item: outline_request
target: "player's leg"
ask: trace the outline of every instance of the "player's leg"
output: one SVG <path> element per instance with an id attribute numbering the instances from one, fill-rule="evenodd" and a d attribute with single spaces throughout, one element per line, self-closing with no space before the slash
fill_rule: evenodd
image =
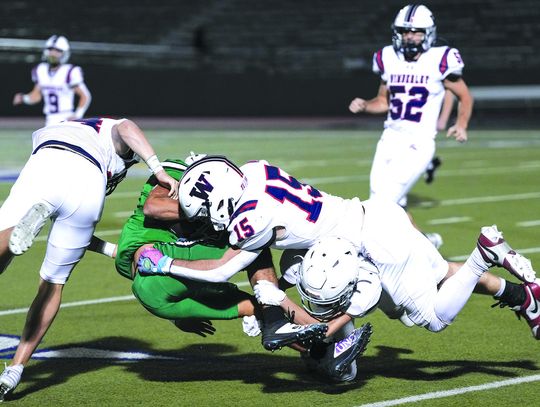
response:
<path id="1" fill-rule="evenodd" d="M 62 159 L 50 164 L 41 172 L 53 171 L 64 176 L 59 177 L 49 173 L 35 189 L 41 192 L 44 201 L 54 208 L 55 220 L 52 224 L 48 238 L 46 254 L 40 270 L 40 283 L 37 294 L 28 312 L 22 335 L 11 366 L 19 366 L 22 374 L 22 368 L 28 361 L 55 318 L 60 306 L 63 287 L 73 269 L 82 257 L 91 239 L 96 224 L 99 219 L 103 205 L 105 180 L 101 173 L 91 164 L 72 153 L 65 153 Z M 72 171 L 66 172 L 63 166 L 67 166 Z M 14 389 L 10 388 L 6 392 Z"/>
<path id="2" fill-rule="evenodd" d="M 47 180 L 41 178 L 43 175 L 42 167 L 48 163 L 41 164 L 39 157 L 32 156 L 22 170 L 16 182 L 12 187 L 9 195 L 0 208 L 0 274 L 4 271 L 10 263 L 13 258 L 13 254 L 9 249 L 9 243 L 12 232 L 14 228 L 35 203 L 42 202 L 43 198 L 41 192 L 40 185 Z"/>
<path id="3" fill-rule="evenodd" d="M 214 320 L 221 320 L 239 318 L 241 312 L 253 315 L 254 303 L 252 296 L 238 289 L 236 285 L 229 283 L 204 283 L 168 276 L 160 276 L 156 275 L 144 276 L 137 274 L 133 282 L 132 291 L 141 304 L 151 313 L 161 318 L 173 320 L 195 318 Z M 245 303 L 251 304 L 251 310 Z"/>
<path id="4" fill-rule="evenodd" d="M 500 232 L 494 227 L 484 227 L 481 231 L 477 245 L 465 263 L 458 269 L 456 273 L 446 280 L 440 288 L 435 308 L 438 315 L 443 322 L 450 323 L 465 304 L 472 292 L 487 270 L 494 265 L 503 267 L 513 274 L 523 278 L 527 275 L 530 279 L 534 274 L 530 261 L 517 253 L 505 242 Z M 504 282 L 504 289 L 499 288 L 494 295 L 499 297 L 504 296 L 512 301 L 519 301 L 518 288 L 510 283 Z M 502 286 L 502 281 L 489 276 L 482 281 L 484 288 L 492 294 L 498 283 Z M 537 301 L 535 294 L 535 283 L 524 283 L 526 298 L 532 303 Z M 528 316 L 526 311 L 523 312 L 536 337 L 534 329 L 540 324 L 540 318 Z M 507 284 L 509 288 L 505 291 Z"/>
<path id="5" fill-rule="evenodd" d="M 12 227 L 7 229 L 0 231 L 0 274 L 2 274 L 11 262 L 14 256 L 9 250 L 8 245 L 10 236 L 13 229 Z"/>
<path id="6" fill-rule="evenodd" d="M 435 150 L 435 142 L 431 138 L 420 142 L 405 135 L 397 133 L 387 128 L 379 141 L 374 158 L 370 175 L 370 198 L 384 198 L 396 203 L 405 208 L 407 194 L 424 172 L 431 160 Z"/>

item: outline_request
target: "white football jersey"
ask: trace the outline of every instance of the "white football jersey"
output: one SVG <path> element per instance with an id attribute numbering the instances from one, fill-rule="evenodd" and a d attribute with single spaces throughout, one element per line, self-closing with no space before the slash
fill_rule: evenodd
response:
<path id="1" fill-rule="evenodd" d="M 32 71 L 32 81 L 36 84 L 40 86 L 44 103 L 43 112 L 47 116 L 53 114 L 65 114 L 73 112 L 74 108 L 74 93 L 73 88 L 84 82 L 82 69 L 78 66 L 70 64 L 62 64 L 56 70 L 52 71 L 48 63 L 43 62 L 36 66 Z"/>
<path id="2" fill-rule="evenodd" d="M 279 249 L 307 249 L 323 236 L 341 236 L 357 244 L 361 241 L 360 236 L 364 212 L 359 199 L 345 199 L 328 194 L 300 182 L 281 169 L 264 161 L 252 161 L 240 167 L 247 180 L 247 185 L 237 206 L 228 229 L 230 245 L 251 251 L 267 246 L 274 236 L 275 228 L 285 228 L 285 233 L 272 243 L 272 247 Z"/>
<path id="3" fill-rule="evenodd" d="M 436 127 L 444 96 L 443 80 L 450 74 L 461 75 L 464 64 L 457 49 L 444 46 L 430 48 L 427 52 L 421 53 L 419 59 L 415 61 L 406 61 L 400 52 L 396 52 L 392 46 L 387 46 L 373 54 L 373 71 L 381 76 L 382 81 L 386 82 L 389 93 L 389 111 L 384 126 L 399 132 L 434 138 L 437 132 Z"/>
<path id="4" fill-rule="evenodd" d="M 103 174 L 110 178 L 122 172 L 126 167 L 125 161 L 117 154 L 112 141 L 112 127 L 126 119 L 117 120 L 108 118 L 91 118 L 72 121 L 67 121 L 44 127 L 34 132 L 32 136 L 33 146 L 33 151 L 47 145 L 61 147 L 83 155 L 100 168 Z"/>

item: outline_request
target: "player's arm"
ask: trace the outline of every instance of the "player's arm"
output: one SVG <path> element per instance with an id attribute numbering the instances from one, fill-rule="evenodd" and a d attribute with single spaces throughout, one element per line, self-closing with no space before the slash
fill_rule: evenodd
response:
<path id="1" fill-rule="evenodd" d="M 385 81 L 380 84 L 377 95 L 373 98 L 369 100 L 365 100 L 361 98 L 356 98 L 351 102 L 349 106 L 349 110 L 353 113 L 357 113 L 362 112 L 373 114 L 386 113 L 389 107 L 388 98 L 388 89 Z"/>
<path id="2" fill-rule="evenodd" d="M 165 172 L 153 148 L 146 138 L 141 129 L 131 120 L 125 120 L 113 126 L 112 132 L 113 142 L 116 152 L 121 156 L 127 153 L 130 149 L 145 161 L 148 166 L 162 185 L 168 186 L 169 190 L 169 196 L 176 199 L 178 192 L 178 182 Z"/>
<path id="3" fill-rule="evenodd" d="M 42 99 L 41 87 L 36 83 L 34 87 L 30 92 L 26 94 L 20 93 L 15 93 L 13 100 L 13 105 L 19 105 L 21 104 L 32 105 L 40 102 Z"/>
<path id="4" fill-rule="evenodd" d="M 449 75 L 443 82 L 445 88 L 452 92 L 459 100 L 456 123 L 448 129 L 447 137 L 454 137 L 457 141 L 462 142 L 468 141 L 467 130 L 473 107 L 473 98 L 464 80 L 460 76 L 456 77 Z"/>
<path id="5" fill-rule="evenodd" d="M 451 113 L 453 109 L 455 96 L 451 91 L 445 90 L 442 107 L 439 116 L 437 123 L 437 131 L 442 131 L 446 129 Z"/>
<path id="6" fill-rule="evenodd" d="M 144 215 L 151 218 L 163 221 L 175 221 L 180 219 L 180 213 L 178 200 L 169 197 L 169 190 L 160 185 L 156 185 L 152 190 L 144 204 L 143 211 Z"/>
<path id="7" fill-rule="evenodd" d="M 78 96 L 78 103 L 77 107 L 74 112 L 74 118 L 78 119 L 83 118 L 91 102 L 92 98 L 91 93 L 83 82 L 73 88 L 74 93 Z"/>
<path id="8" fill-rule="evenodd" d="M 142 247 L 137 251 L 136 255 L 139 272 L 143 274 L 165 274 L 199 281 L 212 282 L 222 282 L 226 281 L 239 271 L 243 270 L 255 260 L 262 250 L 248 251 L 229 248 L 220 259 L 196 260 L 189 260 L 173 259 L 164 255 L 158 250 L 147 245 Z"/>

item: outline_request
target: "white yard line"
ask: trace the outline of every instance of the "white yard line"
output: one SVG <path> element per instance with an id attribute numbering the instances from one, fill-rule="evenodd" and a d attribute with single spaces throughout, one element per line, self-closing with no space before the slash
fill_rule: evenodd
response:
<path id="1" fill-rule="evenodd" d="M 417 205 L 423 207 L 442 206 L 465 205 L 469 204 L 486 203 L 492 203 L 506 201 L 521 200 L 532 199 L 536 199 L 540 198 L 540 192 L 529 192 L 531 193 L 526 193 L 506 195 L 486 196 L 472 197 L 468 198 L 454 199 L 442 200 L 437 202 L 429 201 L 421 202 Z"/>
<path id="2" fill-rule="evenodd" d="M 507 386 L 520 385 L 518 384 L 540 381 L 540 375 L 532 375 L 523 377 L 487 383 L 480 385 L 466 387 L 462 387 L 449 390 L 421 394 L 398 399 L 377 402 L 373 403 L 365 404 L 357 407 L 386 407 L 418 402 L 426 400 L 437 399 L 454 396 L 467 393 L 496 389 Z"/>
<path id="3" fill-rule="evenodd" d="M 518 253 L 523 254 L 539 253 L 540 251 L 540 247 L 530 247 L 532 248 L 516 249 L 515 249 Z M 469 254 L 465 255 L 457 256 L 452 256 L 448 259 L 451 261 L 465 261 L 469 256 Z"/>
<path id="4" fill-rule="evenodd" d="M 65 303 L 61 304 L 60 308 L 78 307 L 79 306 L 92 305 L 108 303 L 114 302 L 129 301 L 136 299 L 133 295 L 128 295 L 126 296 L 121 296 L 101 298 L 90 300 L 77 301 L 73 302 Z M 0 311 L 0 316 L 18 314 L 25 314 L 29 308 L 19 308 L 15 309 Z M 241 282 L 236 282 L 235 284 L 240 287 L 244 287 L 250 284 L 246 280 Z"/>
<path id="5" fill-rule="evenodd" d="M 427 222 L 428 224 L 433 225 L 450 224 L 461 223 L 469 221 L 473 218 L 470 217 L 451 217 L 449 218 L 433 219 Z"/>
<path id="6" fill-rule="evenodd" d="M 517 226 L 526 227 L 531 227 L 540 226 L 540 220 L 531 220 L 529 221 L 525 221 L 519 222 L 518 221 Z"/>

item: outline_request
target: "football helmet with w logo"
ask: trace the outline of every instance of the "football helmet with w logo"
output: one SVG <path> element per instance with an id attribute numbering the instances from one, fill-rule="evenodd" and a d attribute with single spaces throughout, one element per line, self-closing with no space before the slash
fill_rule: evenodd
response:
<path id="1" fill-rule="evenodd" d="M 223 156 L 207 156 L 195 162 L 186 169 L 180 181 L 178 195 L 181 209 L 189 220 L 200 220 L 211 224 L 215 232 L 224 231 L 228 226 L 236 204 L 240 200 L 246 185 L 247 181 L 242 172 L 236 165 Z"/>

